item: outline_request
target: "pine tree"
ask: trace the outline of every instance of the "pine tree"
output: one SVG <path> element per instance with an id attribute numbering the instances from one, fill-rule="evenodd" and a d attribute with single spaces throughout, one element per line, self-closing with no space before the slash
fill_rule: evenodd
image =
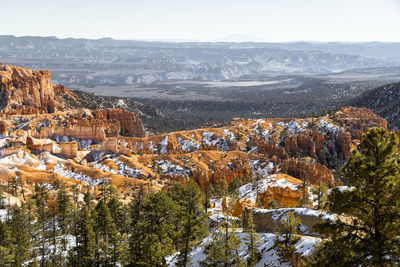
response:
<path id="1" fill-rule="evenodd" d="M 231 195 L 238 195 L 239 193 L 239 187 L 243 185 L 243 183 L 242 179 L 238 178 L 236 178 L 230 182 L 228 186 L 228 193 Z"/>
<path id="2" fill-rule="evenodd" d="M 218 179 L 214 186 L 214 195 L 216 196 L 223 197 L 228 195 L 228 185 L 226 180 L 224 179 Z"/>
<path id="3" fill-rule="evenodd" d="M 351 157 L 343 169 L 343 174 L 353 187 L 349 190 L 332 190 L 328 197 L 328 210 L 339 215 L 340 220 L 328 221 L 318 226 L 318 230 L 323 236 L 328 238 L 321 245 L 314 259 L 314 266 L 322 264 L 326 266 L 378 266 L 397 265 L 400 259 L 400 241 L 398 237 L 400 230 L 400 165 L 399 167 L 400 157 L 397 152 L 398 138 L 395 133 L 382 128 L 373 128 L 362 136 L 360 151 L 353 150 Z"/>
<path id="4" fill-rule="evenodd" d="M 72 217 L 73 208 L 70 195 L 67 192 L 64 187 L 60 186 L 57 192 L 57 200 L 56 204 L 57 210 L 57 217 L 58 225 L 61 231 L 61 251 L 66 252 L 67 250 L 67 244 L 68 242 L 67 235 L 71 233 L 71 229 Z M 64 261 L 64 259 L 61 260 Z"/>
<path id="5" fill-rule="evenodd" d="M 328 186 L 326 184 L 322 183 L 320 185 L 311 188 L 310 191 L 313 195 L 313 202 L 316 202 L 317 204 L 315 208 L 319 210 L 320 209 L 322 209 L 325 203 L 326 198 L 328 190 Z"/>
<path id="6" fill-rule="evenodd" d="M 0 209 L 4 209 L 6 205 L 5 204 L 5 197 L 3 195 L 3 189 L 1 185 L 0 188 Z"/>
<path id="7" fill-rule="evenodd" d="M 274 241 L 274 247 L 280 257 L 280 263 L 292 263 L 294 259 L 295 247 L 296 243 L 300 240 L 300 236 L 298 232 L 300 225 L 300 218 L 295 217 L 293 213 L 289 211 L 287 216 L 281 220 L 281 226 L 276 234 L 276 237 Z"/>
<path id="8" fill-rule="evenodd" d="M 45 256 L 49 254 L 48 249 L 47 243 L 48 235 L 48 228 L 47 228 L 49 220 L 49 214 L 47 202 L 48 198 L 48 194 L 46 186 L 40 186 L 36 184 L 35 187 L 35 192 L 34 197 L 37 210 L 37 214 L 36 223 L 40 231 L 39 245 L 40 245 L 39 251 L 40 255 L 40 266 L 43 267 L 46 262 Z"/>
<path id="9" fill-rule="evenodd" d="M 207 217 L 202 207 L 202 193 L 199 187 L 193 180 L 189 180 L 188 185 L 177 184 L 172 191 L 171 196 L 180 206 L 177 217 L 177 228 L 176 232 L 180 234 L 177 236 L 179 253 L 178 266 L 187 266 L 190 262 L 189 254 L 193 247 L 195 245 L 206 236 L 208 224 L 207 221 Z"/>
<path id="10" fill-rule="evenodd" d="M 133 265 L 138 262 L 142 257 L 144 253 L 141 245 L 144 240 L 145 236 L 143 229 L 145 223 L 143 219 L 143 211 L 142 213 L 144 202 L 144 194 L 142 186 L 138 193 L 132 200 L 130 204 L 130 213 L 131 221 L 129 243 L 129 262 Z"/>
<path id="11" fill-rule="evenodd" d="M 272 198 L 269 202 L 268 202 L 266 207 L 269 209 L 278 209 L 280 206 L 276 200 Z"/>
<path id="12" fill-rule="evenodd" d="M 251 212 L 247 222 L 247 228 L 246 230 L 247 234 L 244 240 L 247 247 L 247 255 L 248 253 L 247 264 L 248 266 L 253 267 L 258 262 L 261 257 L 259 250 L 261 244 L 261 240 L 255 230 L 255 227 L 253 219 L 253 215 Z"/>
<path id="13" fill-rule="evenodd" d="M 78 247 L 78 241 L 76 237 L 77 237 L 78 233 L 78 218 L 79 204 L 79 200 L 80 190 L 78 186 L 77 185 L 73 185 L 71 188 L 72 194 L 72 200 L 73 204 L 72 209 L 72 218 L 71 231 L 72 233 L 75 237 L 75 247 Z M 72 258 L 73 257 L 76 255 L 72 254 Z"/>
<path id="14" fill-rule="evenodd" d="M 33 223 L 35 222 L 36 213 L 36 209 L 35 200 L 33 199 L 27 199 L 27 201 L 25 202 L 27 213 L 27 221 L 28 219 L 27 227 L 25 230 L 27 231 L 29 236 L 31 236 L 31 243 L 35 244 L 37 240 L 37 233 L 40 227 L 37 223 Z"/>
<path id="15" fill-rule="evenodd" d="M 136 214 L 138 217 L 134 218 L 132 224 L 131 233 L 135 233 L 130 238 L 130 263 L 136 266 L 164 266 L 166 263 L 165 257 L 174 251 L 173 240 L 170 236 L 174 236 L 173 231 L 176 225 L 175 226 L 178 208 L 178 204 L 168 196 L 168 194 L 164 192 L 159 192 L 155 193 L 151 193 L 145 197 L 135 200 L 132 206 L 132 215 Z"/>
<path id="16" fill-rule="evenodd" d="M 13 257 L 12 252 L 11 231 L 7 223 L 0 220 L 0 266 L 4 266 L 9 267 L 7 266 L 12 266 Z"/>
<path id="17" fill-rule="evenodd" d="M 308 180 L 305 178 L 305 171 L 303 171 L 303 175 L 301 176 L 304 176 L 302 179 L 301 189 L 302 195 L 299 199 L 298 203 L 298 207 L 308 207 L 312 206 L 312 203 L 309 197 L 308 188 L 309 184 L 310 184 Z"/>
<path id="18" fill-rule="evenodd" d="M 77 242 L 77 247 L 75 247 L 76 255 L 70 256 L 70 265 L 79 266 L 89 266 L 94 265 L 95 261 L 96 244 L 95 235 L 93 228 L 94 223 L 93 216 L 93 209 L 91 201 L 91 196 L 88 192 L 85 195 L 85 203 L 83 207 L 79 211 L 77 223 L 77 232 L 75 233 Z"/>
<path id="19" fill-rule="evenodd" d="M 110 265 L 115 266 L 120 259 L 121 255 L 121 236 L 112 218 L 108 207 L 106 204 L 104 199 L 101 199 L 96 206 L 95 229 L 99 250 L 96 254 L 97 262 L 98 265 L 106 266 Z"/>
<path id="20" fill-rule="evenodd" d="M 118 230 L 121 234 L 127 234 L 129 229 L 129 209 L 120 201 L 116 195 L 113 195 L 107 204 L 108 207 L 110 211 L 111 216 Z"/>
<path id="21" fill-rule="evenodd" d="M 208 183 L 210 184 L 206 185 L 204 195 L 204 209 L 206 214 L 208 212 L 208 208 L 211 206 L 210 199 L 213 196 L 214 192 L 214 188 L 212 183 Z"/>
<path id="22" fill-rule="evenodd" d="M 220 225 L 214 231 L 212 235 L 212 240 L 205 252 L 206 252 L 207 256 L 205 261 L 199 262 L 203 266 L 243 266 L 242 258 L 239 254 L 239 250 L 241 242 L 240 239 L 236 233 L 230 216 L 231 216 L 236 204 L 236 199 L 231 199 L 227 204 L 225 199 L 225 209 L 224 207 L 225 214 L 224 218 Z"/>
<path id="23" fill-rule="evenodd" d="M 205 252 L 207 255 L 205 260 L 200 262 L 200 266 L 218 266 L 242 266 L 242 260 L 239 254 L 240 243 L 241 245 L 240 239 L 232 229 L 230 229 L 231 223 L 226 219 L 221 225 L 220 229 L 216 229 L 212 235 L 212 240 L 205 250 Z"/>
<path id="24" fill-rule="evenodd" d="M 17 178 L 14 176 L 12 176 L 8 178 L 8 186 L 7 184 L 8 190 L 8 194 L 10 194 L 14 196 L 18 197 L 18 185 Z"/>
<path id="25" fill-rule="evenodd" d="M 13 264 L 16 266 L 23 266 L 24 262 L 32 258 L 32 255 L 30 254 L 31 242 L 30 243 L 31 237 L 26 230 L 28 227 L 29 222 L 28 217 L 27 211 L 25 203 L 23 203 L 20 208 L 16 205 L 12 207 L 11 216 L 11 220 L 9 223 L 11 232 L 13 247 Z"/>

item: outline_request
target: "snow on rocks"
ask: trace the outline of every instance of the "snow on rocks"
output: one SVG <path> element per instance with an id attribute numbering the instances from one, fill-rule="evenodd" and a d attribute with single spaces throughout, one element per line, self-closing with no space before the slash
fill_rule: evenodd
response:
<path id="1" fill-rule="evenodd" d="M 230 141 L 234 141 L 236 140 L 233 132 L 230 131 L 226 129 L 222 130 L 224 131 L 226 139 Z"/>
<path id="2" fill-rule="evenodd" d="M 321 223 L 328 220 L 333 222 L 337 217 L 337 215 L 325 212 L 312 209 L 304 208 L 283 208 L 281 209 L 255 209 L 253 214 L 256 230 L 260 232 L 274 232 L 281 226 L 282 220 L 288 216 L 289 212 L 293 212 L 294 216 L 299 217 L 301 221 L 299 233 L 312 236 L 319 236 L 313 229 L 316 224 Z"/>
<path id="3" fill-rule="evenodd" d="M 251 160 L 249 163 L 254 176 L 258 175 L 256 174 L 263 176 L 261 177 L 266 177 L 272 172 L 274 168 L 274 164 L 271 162 L 263 162 L 259 160 Z"/>
<path id="4" fill-rule="evenodd" d="M 109 160 L 111 160 L 118 166 L 117 170 L 111 168 L 105 165 L 98 161 L 93 163 L 92 167 L 99 169 L 105 172 L 110 172 L 110 173 L 131 177 L 129 178 L 134 178 L 138 177 L 141 173 L 141 168 L 132 168 L 126 165 L 126 163 L 122 162 L 116 158 L 114 157 Z"/>
<path id="5" fill-rule="evenodd" d="M 121 175 L 126 176 L 133 178 L 134 178 L 138 177 L 141 173 L 141 168 L 132 168 L 126 165 L 126 163 L 120 161 L 116 158 L 112 158 L 111 160 L 115 162 L 118 167 L 118 169 L 117 173 Z"/>
<path id="6" fill-rule="evenodd" d="M 296 134 L 300 132 L 303 132 L 304 130 L 300 125 L 298 122 L 291 120 L 290 122 L 286 123 L 282 122 L 278 122 L 277 124 L 282 127 L 288 130 L 288 132 L 292 134 Z"/>
<path id="7" fill-rule="evenodd" d="M 59 163 L 55 165 L 53 172 L 57 173 L 63 177 L 75 179 L 83 182 L 92 186 L 96 186 L 104 183 L 109 181 L 103 179 L 92 179 L 92 178 L 81 173 L 77 173 L 71 170 L 67 170 L 63 169 L 65 168 L 63 164 L 61 163 Z"/>
<path id="8" fill-rule="evenodd" d="M 252 129 L 257 135 L 258 136 L 263 138 L 267 141 L 271 141 L 270 140 L 273 135 L 272 135 L 270 130 L 269 129 L 265 129 L 259 125 L 258 124 Z"/>
<path id="9" fill-rule="evenodd" d="M 203 132 L 202 135 L 202 139 L 205 144 L 209 146 L 212 145 L 217 145 L 215 144 L 219 141 L 215 139 L 213 139 L 214 133 L 208 132 Z"/>
<path id="10" fill-rule="evenodd" d="M 329 134 L 333 136 L 337 136 L 339 132 L 340 128 L 337 126 L 327 122 L 325 120 L 321 120 L 317 126 L 320 131 L 325 135 Z"/>
<path id="11" fill-rule="evenodd" d="M 190 140 L 183 140 L 179 135 L 177 138 L 178 145 L 181 150 L 186 152 L 190 152 L 197 151 L 199 149 L 199 145 L 195 142 Z"/>
<path id="12" fill-rule="evenodd" d="M 203 132 L 202 135 L 202 139 L 205 145 L 209 146 L 213 146 L 217 145 L 218 149 L 218 151 L 228 152 L 230 147 L 230 146 L 227 139 L 223 138 L 214 138 L 214 133 L 208 132 Z M 228 131 L 230 137 L 232 137 L 231 135 L 233 135 L 233 138 L 234 138 L 234 135 Z M 230 139 L 230 141 L 234 141 L 234 139 L 232 139 Z"/>
<path id="13" fill-rule="evenodd" d="M 46 170 L 46 166 L 44 160 L 41 160 L 40 163 L 36 168 L 36 169 L 45 171 Z"/>
<path id="14" fill-rule="evenodd" d="M 217 197 L 210 199 L 210 203 L 213 207 L 218 208 L 222 208 L 222 199 L 220 198 L 215 198 Z"/>
<path id="15" fill-rule="evenodd" d="M 155 146 L 154 148 L 153 142 L 151 139 L 148 144 L 148 148 L 149 150 L 154 152 L 155 150 Z"/>
<path id="16" fill-rule="evenodd" d="M 0 166 L 5 167 L 10 167 L 18 165 L 26 165 L 32 167 L 34 167 L 40 165 L 40 161 L 34 156 L 22 150 L 17 153 L 12 154 L 8 156 L 6 156 L 0 159 Z"/>
<path id="17" fill-rule="evenodd" d="M 160 153 L 163 154 L 167 153 L 167 152 L 168 136 L 169 135 L 165 136 L 159 144 L 160 146 Z"/>
<path id="18" fill-rule="evenodd" d="M 258 209 L 257 212 L 265 213 L 272 212 L 274 213 L 274 216 L 272 217 L 275 221 L 280 220 L 286 217 L 288 213 L 288 212 L 292 212 L 295 216 L 309 216 L 322 218 L 324 220 L 328 220 L 333 221 L 337 218 L 337 214 L 332 214 L 325 212 L 307 208 L 284 208 L 282 209 L 269 210 L 267 209 Z"/>
<path id="19" fill-rule="evenodd" d="M 181 166 L 174 164 L 167 160 L 155 160 L 155 162 L 159 167 L 161 172 L 166 175 L 172 175 L 170 176 L 179 175 L 188 175 L 190 172 L 190 170 Z"/>
<path id="20" fill-rule="evenodd" d="M 330 193 L 335 190 L 337 190 L 341 192 L 347 191 L 351 191 L 355 189 L 355 187 L 343 186 L 339 186 L 329 189 L 327 193 L 329 194 Z"/>
<path id="21" fill-rule="evenodd" d="M 29 125 L 32 120 L 30 119 L 28 119 L 24 117 L 15 117 L 13 120 L 13 124 L 15 125 L 16 129 L 16 130 L 20 130 L 24 128 Z"/>
<path id="22" fill-rule="evenodd" d="M 267 129 L 265 130 L 261 133 L 261 134 L 265 140 L 269 142 L 272 136 L 273 136 L 269 130 Z"/>
<path id="23" fill-rule="evenodd" d="M 5 209 L 0 209 L 0 221 L 5 221 L 7 218 L 7 210 Z"/>
<path id="24" fill-rule="evenodd" d="M 277 179 L 277 175 L 271 175 L 257 182 L 258 191 L 256 187 L 253 183 L 249 183 L 239 187 L 239 197 L 242 199 L 246 199 L 250 201 L 254 204 L 256 204 L 257 195 L 257 191 L 258 193 L 263 193 L 267 191 L 269 187 L 270 188 L 278 187 L 283 188 L 288 188 L 293 191 L 294 191 L 298 190 L 300 185 L 298 184 L 293 183 L 289 181 L 284 178 Z"/>
<path id="25" fill-rule="evenodd" d="M 276 239 L 276 235 L 272 233 L 264 233 L 260 234 L 259 233 L 260 243 L 259 251 L 261 255 L 260 260 L 256 263 L 255 267 L 274 266 L 287 267 L 292 266 L 286 263 L 279 263 L 280 258 L 277 252 L 274 248 L 274 240 Z M 295 252 L 301 257 L 306 257 L 311 255 L 314 250 L 316 246 L 320 241 L 320 239 L 314 237 L 302 236 L 296 244 L 295 247 Z M 192 250 L 190 254 L 191 266 L 197 267 L 201 266 L 200 262 L 205 260 L 207 256 L 205 249 L 212 240 L 212 234 L 201 241 L 199 245 Z M 244 232 L 239 232 L 235 234 L 240 238 L 241 242 L 239 250 L 239 254 L 245 262 L 249 256 L 247 253 L 247 247 L 245 243 L 245 238 L 248 234 Z M 167 262 L 168 266 L 177 266 L 177 258 L 178 254 L 176 254 L 167 258 Z"/>
<path id="26" fill-rule="evenodd" d="M 210 221 L 215 223 L 218 224 L 222 222 L 227 220 L 232 221 L 240 221 L 240 218 L 231 216 L 228 216 L 222 213 L 214 213 L 209 216 Z"/>
<path id="27" fill-rule="evenodd" d="M 90 139 L 81 139 L 70 136 L 62 136 L 56 135 L 55 137 L 55 141 L 59 144 L 65 143 L 68 142 L 75 141 L 79 143 L 81 147 L 81 148 L 86 150 L 89 149 L 91 144 L 95 142 L 94 141 Z M 53 148 L 54 150 L 54 147 Z"/>
<path id="28" fill-rule="evenodd" d="M 256 146 L 251 146 L 250 151 L 249 149 L 248 154 L 254 153 L 258 153 L 258 147 Z"/>
<path id="29" fill-rule="evenodd" d="M 263 124 L 266 122 L 262 119 L 258 119 L 257 121 L 252 124 L 252 126 L 258 126 L 259 124 Z"/>

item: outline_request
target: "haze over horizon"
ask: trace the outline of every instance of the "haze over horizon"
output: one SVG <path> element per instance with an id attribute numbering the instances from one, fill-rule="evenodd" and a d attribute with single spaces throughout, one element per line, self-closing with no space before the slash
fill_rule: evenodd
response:
<path id="1" fill-rule="evenodd" d="M 400 42 L 400 0 L 355 0 L 351 1 L 339 0 L 332 1 L 324 0 L 315 0 L 301 1 L 293 0 L 271 1 L 253 0 L 244 2 L 239 0 L 195 1 L 172 0 L 168 1 L 157 0 L 139 1 L 116 0 L 111 3 L 104 0 L 96 1 L 92 0 L 82 1 L 73 0 L 66 2 L 43 0 L 26 2 L 5 0 L 2 6 L 3 23 L 7 26 L 0 29 L 0 35 L 31 36 L 49 36 L 97 39 L 106 37 L 129 40 L 168 40 L 213 41 L 230 38 L 234 41 L 267 41 L 271 42 L 304 41 L 330 41 L 363 42 L 371 41 Z M 237 40 L 231 37 L 236 36 Z"/>

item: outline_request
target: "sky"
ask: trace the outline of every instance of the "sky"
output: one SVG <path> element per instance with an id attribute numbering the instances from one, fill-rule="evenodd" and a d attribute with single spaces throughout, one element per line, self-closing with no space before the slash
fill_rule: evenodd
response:
<path id="1" fill-rule="evenodd" d="M 400 0 L 141 0 L 28 0 L 0 0 L 1 20 L 0 35 L 33 36 L 55 36 L 61 38 L 69 37 L 94 39 L 108 37 L 119 39 L 154 40 L 193 40 L 206 41 L 221 40 L 222 37 L 232 35 L 246 35 L 246 39 L 275 42 L 284 41 L 347 41 L 352 42 L 375 41 L 391 41 L 400 42 Z"/>

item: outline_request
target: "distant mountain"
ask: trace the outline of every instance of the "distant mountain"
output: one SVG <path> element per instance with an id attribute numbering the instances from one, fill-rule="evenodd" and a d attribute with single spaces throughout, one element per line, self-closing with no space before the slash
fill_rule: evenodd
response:
<path id="1" fill-rule="evenodd" d="M 360 96 L 352 100 L 349 105 L 361 107 L 365 107 L 372 110 L 377 114 L 385 118 L 388 122 L 390 128 L 400 129 L 400 83 L 392 83 L 370 90 L 366 92 Z"/>
<path id="2" fill-rule="evenodd" d="M 326 74 L 351 69 L 392 66 L 400 63 L 391 62 L 394 57 L 370 57 L 368 53 L 364 56 L 343 52 L 348 51 L 352 52 L 362 50 L 356 45 L 350 45 L 346 47 L 322 43 L 205 43 L 198 42 L 186 43 L 151 42 L 126 40 L 117 40 L 106 38 L 96 40 L 86 39 L 58 39 L 54 37 L 30 37 L 0 36 L 0 59 L 3 63 L 36 69 L 50 69 L 53 74 L 53 81 L 57 83 L 66 84 L 94 85 L 155 84 L 167 81 L 185 81 L 189 80 L 204 81 L 217 81 L 235 79 L 251 75 L 262 75 L 268 73 L 285 73 Z M 394 45 L 392 52 L 400 51 L 400 45 Z"/>
<path id="3" fill-rule="evenodd" d="M 264 38 L 258 36 L 242 34 L 231 34 L 218 39 L 212 40 L 212 42 L 268 42 L 268 40 Z"/>

